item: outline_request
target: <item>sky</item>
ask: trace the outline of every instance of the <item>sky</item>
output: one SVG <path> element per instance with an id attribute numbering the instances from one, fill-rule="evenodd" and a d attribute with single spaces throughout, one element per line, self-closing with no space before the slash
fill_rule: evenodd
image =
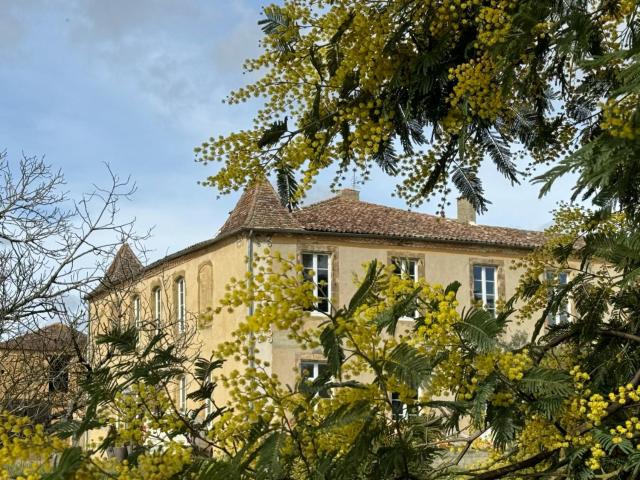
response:
<path id="1" fill-rule="evenodd" d="M 22 154 L 44 156 L 47 162 L 65 174 L 72 197 L 91 190 L 93 184 L 106 184 L 106 164 L 121 177 L 131 176 L 138 188 L 133 198 L 120 206 L 122 218 L 135 218 L 139 232 L 154 228 L 147 243 L 151 260 L 216 235 L 241 193 L 219 197 L 214 189 L 197 185 L 216 168 L 194 162 L 193 148 L 209 137 L 249 127 L 258 104 L 226 105 L 221 102 L 230 91 L 249 81 L 240 68 L 244 60 L 259 54 L 260 29 L 257 24 L 263 2 L 252 0 L 0 0 L 0 150 L 16 161 Z M 540 202 L 537 186 L 526 185 L 513 188 L 488 164 L 480 170 L 491 205 L 488 213 L 478 218 L 478 223 L 535 229 L 547 227 L 558 200 L 567 198 L 571 180 L 563 180 Z M 371 181 L 360 187 L 360 199 L 407 209 L 403 201 L 391 196 L 395 181 L 376 171 Z M 320 179 L 307 201 L 314 201 L 331 196 L 327 182 Z M 433 214 L 438 207 L 432 202 L 417 210 Z M 455 206 L 447 208 L 447 216 L 455 217 Z"/>

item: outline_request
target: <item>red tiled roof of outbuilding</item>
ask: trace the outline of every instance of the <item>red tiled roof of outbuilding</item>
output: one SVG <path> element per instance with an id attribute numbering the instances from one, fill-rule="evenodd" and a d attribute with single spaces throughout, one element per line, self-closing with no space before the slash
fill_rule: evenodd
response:
<path id="1" fill-rule="evenodd" d="M 24 334 L 15 337 L 0 343 L 0 349 L 7 350 L 11 350 L 47 352 L 72 351 L 75 347 L 84 348 L 87 341 L 87 335 L 69 326 L 59 323 L 54 323 Z"/>

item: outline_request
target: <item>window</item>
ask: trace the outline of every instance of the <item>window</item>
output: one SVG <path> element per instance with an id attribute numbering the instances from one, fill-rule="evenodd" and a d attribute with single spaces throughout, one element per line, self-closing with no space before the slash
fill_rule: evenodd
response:
<path id="1" fill-rule="evenodd" d="M 186 329 L 186 318 L 185 295 L 185 281 L 184 277 L 180 277 L 176 282 L 177 292 L 177 300 L 176 304 L 177 310 L 178 333 L 183 334 Z"/>
<path id="2" fill-rule="evenodd" d="M 205 418 L 209 416 L 213 411 L 213 403 L 211 398 L 207 398 L 205 401 Z M 211 377 L 211 372 L 208 377 L 208 381 L 210 384 L 212 380 Z"/>
<path id="3" fill-rule="evenodd" d="M 313 253 L 302 253 L 302 260 L 305 273 L 305 278 L 309 281 L 314 283 L 314 294 L 317 298 L 317 302 L 314 307 L 317 312 L 329 313 L 330 309 L 330 305 L 329 301 L 330 295 L 330 279 L 329 254 Z"/>
<path id="4" fill-rule="evenodd" d="M 178 405 L 180 412 L 185 412 L 187 405 L 187 391 L 186 378 L 183 374 L 179 379 Z"/>
<path id="5" fill-rule="evenodd" d="M 133 299 L 133 315 L 134 325 L 136 329 L 140 329 L 141 325 L 140 308 L 140 300 L 139 296 L 136 295 Z"/>
<path id="6" fill-rule="evenodd" d="M 407 258 L 395 257 L 391 259 L 394 266 L 394 272 L 400 276 L 412 279 L 415 283 L 418 279 L 418 259 Z"/>
<path id="7" fill-rule="evenodd" d="M 473 265 L 473 290 L 474 300 L 482 305 L 483 308 L 493 315 L 495 315 L 496 307 L 496 272 L 497 268 L 494 266 Z"/>
<path id="8" fill-rule="evenodd" d="M 66 393 L 69 389 L 69 358 L 66 356 L 60 355 L 62 356 L 53 357 L 49 359 L 49 392 L 57 392 Z"/>
<path id="9" fill-rule="evenodd" d="M 392 415 L 394 419 L 406 418 L 418 415 L 418 406 L 414 405 L 408 405 L 400 400 L 400 395 L 396 392 L 392 392 L 391 397 L 391 403 Z M 416 393 L 414 400 L 418 401 L 418 396 Z"/>
<path id="10" fill-rule="evenodd" d="M 161 292 L 160 288 L 156 287 L 153 291 L 154 316 L 154 318 L 156 329 L 156 334 L 159 330 L 161 325 L 161 311 L 162 307 Z"/>
<path id="11" fill-rule="evenodd" d="M 327 366 L 325 362 L 315 361 L 308 361 L 302 360 L 300 366 L 301 378 L 305 381 L 311 382 L 315 380 L 322 374 L 326 373 Z M 329 392 L 322 392 L 321 396 L 327 398 L 330 396 Z"/>
<path id="12" fill-rule="evenodd" d="M 549 285 L 549 300 L 554 293 L 558 293 L 568 282 L 568 272 L 560 272 L 546 271 L 546 279 Z M 569 306 L 568 299 L 564 297 L 559 305 L 555 314 L 548 314 L 547 321 L 549 326 L 557 326 L 565 324 L 569 322 Z"/>

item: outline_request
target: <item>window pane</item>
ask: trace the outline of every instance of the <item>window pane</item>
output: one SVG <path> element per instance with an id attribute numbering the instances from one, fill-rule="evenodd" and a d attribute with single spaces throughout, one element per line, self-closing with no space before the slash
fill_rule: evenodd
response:
<path id="1" fill-rule="evenodd" d="M 566 272 L 561 272 L 558 277 L 558 281 L 559 285 L 565 285 L 567 284 L 568 276 Z"/>
<path id="2" fill-rule="evenodd" d="M 485 276 L 487 281 L 493 281 L 495 278 L 495 268 L 493 267 L 484 267 L 485 269 Z"/>
<path id="3" fill-rule="evenodd" d="M 325 254 L 321 254 L 317 255 L 317 261 L 318 269 L 328 269 L 328 258 L 329 256 Z"/>
<path id="4" fill-rule="evenodd" d="M 395 419 L 399 418 L 403 416 L 403 408 L 404 406 L 402 402 L 400 401 L 399 394 L 395 392 L 394 391 L 391 395 L 391 400 L 392 414 Z"/>
<path id="5" fill-rule="evenodd" d="M 327 298 L 320 298 L 318 302 L 317 309 L 317 311 L 327 313 L 329 312 L 329 303 Z"/>
<path id="6" fill-rule="evenodd" d="M 417 280 L 417 262 L 414 260 L 409 260 L 408 265 L 408 272 L 412 280 Z"/>
<path id="7" fill-rule="evenodd" d="M 328 285 L 329 277 L 328 270 L 321 270 L 319 269 L 317 273 L 317 278 L 318 284 L 322 284 L 323 283 Z"/>
<path id="8" fill-rule="evenodd" d="M 303 254 L 302 256 L 303 266 L 307 269 L 313 269 L 313 254 Z"/>
<path id="9" fill-rule="evenodd" d="M 314 363 L 312 362 L 301 362 L 300 367 L 301 374 L 302 378 L 307 379 L 312 379 L 314 374 Z"/>
<path id="10" fill-rule="evenodd" d="M 482 276 L 482 267 L 478 266 L 474 266 L 473 269 L 473 271 L 474 281 L 481 282 Z"/>
<path id="11" fill-rule="evenodd" d="M 491 281 L 492 282 L 487 281 L 486 284 L 486 292 L 487 296 L 492 295 L 495 293 L 495 283 Z"/>

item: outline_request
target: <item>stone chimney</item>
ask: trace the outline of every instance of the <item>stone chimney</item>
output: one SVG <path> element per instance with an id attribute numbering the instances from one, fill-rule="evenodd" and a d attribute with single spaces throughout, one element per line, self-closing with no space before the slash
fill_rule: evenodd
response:
<path id="1" fill-rule="evenodd" d="M 347 188 L 343 188 L 339 193 L 340 197 L 348 200 L 359 201 L 359 191 L 354 189 Z"/>
<path id="2" fill-rule="evenodd" d="M 457 201 L 457 220 L 462 223 L 471 224 L 476 224 L 476 211 L 472 205 L 466 198 L 460 197 Z"/>

